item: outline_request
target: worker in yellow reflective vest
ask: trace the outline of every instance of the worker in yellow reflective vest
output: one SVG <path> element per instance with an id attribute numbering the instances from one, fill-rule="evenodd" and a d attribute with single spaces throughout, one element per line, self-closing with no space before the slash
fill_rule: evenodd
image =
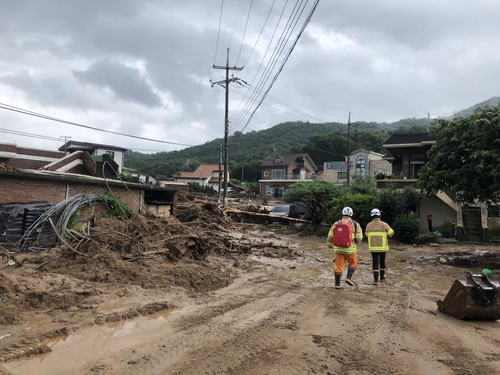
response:
<path id="1" fill-rule="evenodd" d="M 395 231 L 385 222 L 380 219 L 381 213 L 380 209 L 374 208 L 371 212 L 372 221 L 366 225 L 365 234 L 368 241 L 368 248 L 372 256 L 372 267 L 374 280 L 373 284 L 376 285 L 381 281 L 381 282 L 385 281 L 386 262 L 386 254 L 389 249 L 388 238 L 392 237 Z"/>

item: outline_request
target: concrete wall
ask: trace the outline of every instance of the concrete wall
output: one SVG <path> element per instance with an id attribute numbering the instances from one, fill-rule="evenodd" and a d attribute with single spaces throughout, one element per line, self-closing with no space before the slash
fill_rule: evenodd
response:
<path id="1" fill-rule="evenodd" d="M 449 218 L 453 221 L 457 222 L 457 212 L 448 205 L 438 198 L 434 196 L 433 197 L 427 198 L 421 203 L 419 213 L 419 218 L 422 230 L 428 230 L 427 215 L 432 214 L 432 224 L 433 228 L 440 227 L 446 218 Z"/>

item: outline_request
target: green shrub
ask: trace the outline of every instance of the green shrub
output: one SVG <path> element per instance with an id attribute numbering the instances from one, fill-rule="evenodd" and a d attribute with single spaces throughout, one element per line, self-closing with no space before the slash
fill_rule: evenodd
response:
<path id="1" fill-rule="evenodd" d="M 108 192 L 99 196 L 99 198 L 103 203 L 107 205 L 110 211 L 108 214 L 104 215 L 106 217 L 112 217 L 117 218 L 123 220 L 127 220 L 135 216 L 135 212 L 129 207 L 126 204 L 119 196 L 117 196 L 110 192 Z"/>
<path id="2" fill-rule="evenodd" d="M 427 243 L 435 242 L 437 238 L 436 234 L 431 232 L 425 232 L 416 236 L 413 241 L 414 241 L 415 244 L 429 244 Z"/>
<path id="3" fill-rule="evenodd" d="M 399 241 L 405 243 L 413 243 L 414 238 L 418 236 L 420 231 L 420 224 L 417 218 L 412 215 L 408 214 L 402 214 L 395 219 L 392 227 L 395 232 L 394 238 Z"/>
<path id="4" fill-rule="evenodd" d="M 488 219 L 488 229 L 489 237 L 491 241 L 499 241 L 500 239 L 500 226 L 496 220 Z"/>
<path id="5" fill-rule="evenodd" d="M 443 222 L 441 225 L 440 230 L 442 237 L 447 238 L 451 238 L 453 234 L 453 223 L 451 219 L 447 217 Z"/>

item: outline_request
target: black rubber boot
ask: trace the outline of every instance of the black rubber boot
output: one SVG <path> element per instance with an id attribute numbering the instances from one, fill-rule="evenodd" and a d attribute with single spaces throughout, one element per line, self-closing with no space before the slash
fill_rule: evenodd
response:
<path id="1" fill-rule="evenodd" d="M 347 277 L 345 281 L 348 285 L 353 286 L 355 286 L 354 282 L 352 281 L 352 277 L 354 273 L 355 270 L 351 268 L 349 268 L 347 273 Z"/>
<path id="2" fill-rule="evenodd" d="M 335 289 L 341 289 L 340 283 L 341 275 L 342 274 L 335 274 Z"/>
<path id="3" fill-rule="evenodd" d="M 385 269 L 380 269 L 380 281 L 383 282 L 386 280 L 385 275 Z"/>
<path id="4" fill-rule="evenodd" d="M 379 270 L 375 270 L 377 271 L 373 271 L 374 280 L 373 284 L 376 285 L 378 285 L 379 281 Z"/>

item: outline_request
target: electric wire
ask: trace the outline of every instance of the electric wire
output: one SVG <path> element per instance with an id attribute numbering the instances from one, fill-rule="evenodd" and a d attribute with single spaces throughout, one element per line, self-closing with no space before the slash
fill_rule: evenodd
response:
<path id="1" fill-rule="evenodd" d="M 232 31 L 231 36 L 229 40 L 228 47 L 226 48 L 230 49 L 230 47 L 234 33 L 237 22 L 237 21 L 239 17 L 240 8 L 242 0 L 240 0 L 238 6 L 235 20 L 234 22 Z"/>
<path id="2" fill-rule="evenodd" d="M 68 121 L 54 117 L 42 114 L 32 111 L 28 110 L 2 103 L 0 103 L 0 109 L 3 109 L 31 116 L 75 126 L 93 130 L 116 135 L 137 139 L 154 142 L 168 144 L 191 147 L 189 146 L 195 146 L 191 144 L 186 144 L 166 141 L 155 139 L 137 136 L 109 130 L 101 129 L 94 127 L 70 121 Z"/>
<path id="3" fill-rule="evenodd" d="M 251 12 L 253 1 L 253 0 L 250 1 L 249 9 L 246 21 L 244 30 L 240 47 L 236 61 L 236 63 L 235 65 L 236 67 L 241 53 L 244 42 L 248 24 Z"/>
<path id="4" fill-rule="evenodd" d="M 268 94 L 267 98 L 277 103 L 306 117 L 306 118 L 313 119 L 321 123 L 327 122 L 325 121 L 320 119 L 308 113 L 294 107 Z M 243 81 L 243 84 L 247 86 L 253 91 L 254 91 L 258 89 L 252 86 Z M 260 94 L 263 91 L 259 91 Z"/>
<path id="5" fill-rule="evenodd" d="M 284 5 L 272 34 L 271 36 L 265 52 L 258 67 L 256 72 L 250 83 L 252 86 L 259 73 L 271 47 L 273 41 L 279 26 L 281 22 L 282 17 L 285 12 L 288 2 L 288 0 L 287 0 Z M 240 107 L 242 106 L 245 101 L 246 95 L 245 95 L 244 99 L 241 101 L 235 111 L 235 113 L 232 117 L 234 118 L 238 118 L 239 114 L 238 112 Z M 241 111 L 245 110 L 249 106 L 248 103 L 250 100 L 249 98 Z"/>
<path id="6" fill-rule="evenodd" d="M 260 91 L 265 86 L 274 68 L 279 60 L 284 49 L 300 17 L 299 10 L 305 0 L 300 0 L 300 5 L 298 0 L 292 11 L 292 15 L 288 19 L 286 24 L 282 31 L 275 48 L 264 71 L 256 86 Z M 253 93 L 247 103 L 246 109 L 252 106 L 258 100 L 258 94 Z M 234 121 L 236 126 L 238 124 L 244 119 L 241 117 Z M 308 1 L 308 0 L 307 1 L 302 8 L 301 15 Z"/>
<path id="7" fill-rule="evenodd" d="M 303 32 L 309 23 L 317 7 L 319 0 L 316 0 L 304 23 L 288 53 L 287 54 L 278 71 L 274 77 L 270 85 L 262 97 L 259 103 L 252 113 L 244 127 L 242 131 L 247 127 L 251 120 L 253 116 L 262 103 L 278 77 L 284 67 L 300 38 Z"/>
<path id="8" fill-rule="evenodd" d="M 214 64 L 213 62 L 214 66 L 216 61 L 217 56 L 218 48 L 220 33 L 222 17 L 223 12 L 223 8 L 224 0 L 221 0 L 221 6 L 220 13 L 218 30 L 216 44 L 214 59 Z"/>
<path id="9" fill-rule="evenodd" d="M 261 77 L 256 87 L 261 91 L 267 83 L 268 80 L 281 55 L 281 54 L 287 43 L 298 21 L 298 10 L 303 3 L 303 0 L 301 0 L 300 5 L 298 1 L 297 1 L 292 12 L 293 15 L 288 19 L 287 24 L 283 30 L 278 43 L 273 53 L 276 57 L 272 62 L 272 64 L 267 66 L 265 73 Z M 255 94 L 251 96 L 251 101 L 248 101 L 246 108 L 250 108 L 253 104 L 257 102 L 259 96 L 256 92 Z M 244 119 L 241 115 L 238 120 L 235 120 L 236 125 L 240 123 Z M 293 23 L 296 18 L 295 25 L 291 29 L 291 24 Z M 307 1 L 302 10 L 303 11 L 305 6 L 307 3 Z M 272 56 L 270 60 L 271 62 Z"/>
<path id="10" fill-rule="evenodd" d="M 42 135 L 32 133 L 24 132 L 13 130 L 8 129 L 0 128 L 0 132 L 15 135 L 41 139 L 45 140 L 54 141 L 60 141 L 60 139 L 58 138 Z"/>
<path id="11" fill-rule="evenodd" d="M 249 55 L 245 61 L 243 65 L 244 68 L 246 66 L 256 47 L 258 43 L 266 25 L 271 13 L 274 6 L 276 0 L 273 0 L 273 1 L 270 8 L 263 25 L 257 38 Z"/>
<path id="12" fill-rule="evenodd" d="M 302 121 L 306 122 L 308 121 L 307 119 L 303 117 L 299 117 L 291 113 L 287 112 L 282 109 L 272 106 L 266 103 L 263 103 L 263 105 L 273 109 L 282 113 L 290 116 Z M 236 127 L 230 126 L 229 130 L 233 131 L 236 130 Z M 239 94 L 240 95 L 245 95 L 237 91 L 234 91 L 234 92 Z"/>

